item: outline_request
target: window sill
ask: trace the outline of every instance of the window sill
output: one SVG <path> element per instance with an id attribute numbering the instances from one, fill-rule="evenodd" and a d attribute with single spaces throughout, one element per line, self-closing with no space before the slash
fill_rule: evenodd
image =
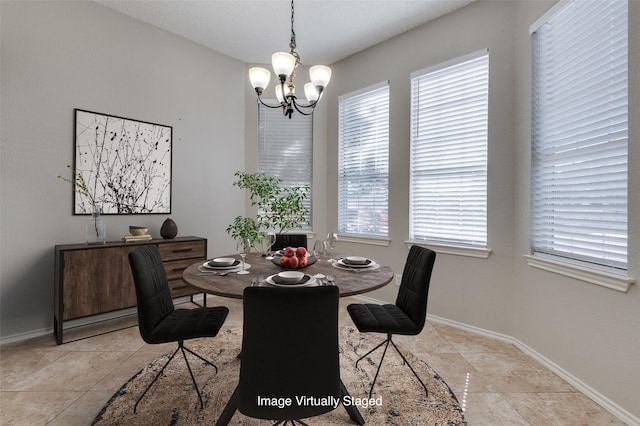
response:
<path id="1" fill-rule="evenodd" d="M 635 279 L 624 275 L 587 267 L 583 265 L 559 261 L 543 255 L 524 255 L 529 266 L 546 271 L 555 273 L 622 292 L 626 293 L 631 285 L 635 283 Z"/>
<path id="2" fill-rule="evenodd" d="M 389 238 L 369 236 L 362 236 L 351 234 L 339 234 L 339 242 L 344 242 L 364 244 L 380 246 L 388 247 L 391 241 Z"/>
<path id="3" fill-rule="evenodd" d="M 491 253 L 491 249 L 451 245 L 439 244 L 420 241 L 404 241 L 409 249 L 412 245 L 416 245 L 430 249 L 438 253 L 470 257 L 487 259 Z"/>

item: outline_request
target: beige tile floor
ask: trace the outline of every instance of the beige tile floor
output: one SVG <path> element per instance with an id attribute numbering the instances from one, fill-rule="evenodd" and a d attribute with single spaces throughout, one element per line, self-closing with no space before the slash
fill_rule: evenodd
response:
<path id="1" fill-rule="evenodd" d="M 469 425 L 513 426 L 524 425 L 624 425 L 618 419 L 551 372 L 512 345 L 436 323 L 428 322 L 421 335 L 409 338 L 403 336 L 394 338 L 437 371 L 451 387 L 464 410 Z M 65 426 L 90 425 L 94 417 L 117 389 L 139 370 L 161 354 L 172 351 L 176 345 L 148 345 L 143 342 L 136 327 L 131 327 L 57 346 L 52 335 L 0 346 L 0 425 L 46 425 Z M 238 301 L 210 296 L 208 305 L 224 304 L 231 310 L 224 328 L 240 327 L 242 322 L 242 304 Z M 80 337 L 82 333 L 94 333 L 136 323 L 134 317 L 70 331 L 65 334 L 65 341 Z M 358 300 L 346 298 L 341 300 L 340 321 L 343 326 L 353 325 L 346 311 L 346 305 Z M 387 356 L 397 356 L 391 350 Z"/>

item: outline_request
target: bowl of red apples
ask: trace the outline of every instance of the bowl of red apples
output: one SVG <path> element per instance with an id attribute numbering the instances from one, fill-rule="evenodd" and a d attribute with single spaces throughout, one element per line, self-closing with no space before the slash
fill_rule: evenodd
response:
<path id="1" fill-rule="evenodd" d="M 309 262 L 307 256 L 307 250 L 303 247 L 299 247 L 295 248 L 291 247 L 286 247 L 283 252 L 283 256 L 279 260 L 279 264 L 284 268 L 288 268 L 292 269 L 301 268 L 308 266 Z"/>

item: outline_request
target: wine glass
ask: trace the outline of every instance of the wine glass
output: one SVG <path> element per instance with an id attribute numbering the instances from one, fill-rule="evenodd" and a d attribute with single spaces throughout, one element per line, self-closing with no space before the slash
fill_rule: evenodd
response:
<path id="1" fill-rule="evenodd" d="M 328 232 L 326 241 L 327 243 L 327 249 L 329 253 L 330 257 L 337 244 L 338 240 L 338 234 L 336 233 L 329 233 Z M 328 261 L 333 261 L 333 259 L 329 259 Z"/>
<path id="2" fill-rule="evenodd" d="M 245 270 L 245 256 L 250 252 L 251 246 L 251 240 L 248 238 L 242 238 L 237 240 L 237 253 L 241 256 L 242 260 L 242 269 L 236 273 L 239 274 L 248 274 L 249 272 Z"/>
<path id="3" fill-rule="evenodd" d="M 319 260 L 323 258 L 325 256 L 326 252 L 327 243 L 325 241 L 321 240 L 317 240 L 314 242 L 313 251 L 313 255 Z"/>
<path id="4" fill-rule="evenodd" d="M 275 232 L 269 231 L 267 234 L 267 240 L 268 246 L 267 251 L 268 255 L 265 259 L 270 260 L 274 259 L 274 257 L 271 250 L 271 247 L 275 244 L 276 238 Z"/>

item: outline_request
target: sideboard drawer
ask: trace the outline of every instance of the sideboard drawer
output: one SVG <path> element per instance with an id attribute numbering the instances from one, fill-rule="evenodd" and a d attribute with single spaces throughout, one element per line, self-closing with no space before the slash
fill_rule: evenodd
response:
<path id="1" fill-rule="evenodd" d="M 190 258 L 206 258 L 206 241 L 188 241 L 186 242 L 178 242 L 170 244 L 160 244 L 158 245 L 163 261 L 168 261 L 185 259 Z"/>
<path id="2" fill-rule="evenodd" d="M 197 290 L 193 287 L 182 280 L 182 278 L 178 278 L 180 279 L 169 280 L 169 285 L 172 297 L 179 297 L 193 295 Z"/>
<path id="3" fill-rule="evenodd" d="M 184 270 L 189 266 L 196 262 L 194 259 L 183 259 L 185 260 L 180 260 L 164 262 L 164 266 L 167 276 L 168 280 L 181 279 Z"/>

